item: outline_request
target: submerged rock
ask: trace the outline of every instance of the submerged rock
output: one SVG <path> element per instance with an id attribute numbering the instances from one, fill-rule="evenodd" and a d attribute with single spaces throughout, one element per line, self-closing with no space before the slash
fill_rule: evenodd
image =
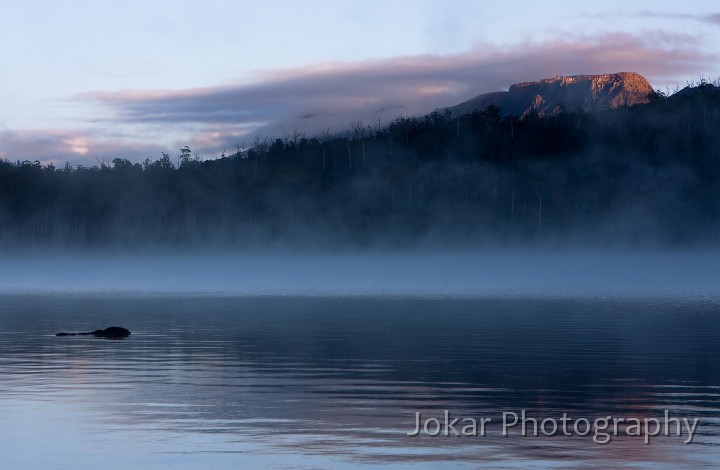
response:
<path id="1" fill-rule="evenodd" d="M 92 333 L 95 337 L 118 338 L 123 337 L 127 337 L 131 335 L 131 332 L 127 329 L 121 327 L 113 326 L 102 330 L 96 330 Z"/>

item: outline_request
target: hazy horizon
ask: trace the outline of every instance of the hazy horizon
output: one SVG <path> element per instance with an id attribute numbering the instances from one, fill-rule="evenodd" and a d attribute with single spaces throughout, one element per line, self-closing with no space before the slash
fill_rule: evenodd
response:
<path id="1" fill-rule="evenodd" d="M 621 250 L 516 250 L 485 251 L 441 250 L 398 252 L 373 250 L 365 251 L 324 253 L 318 250 L 302 253 L 279 250 L 197 254 L 137 253 L 129 255 L 110 254 L 78 255 L 56 254 L 0 256 L 0 294 L 38 295 L 47 294 L 87 295 L 216 296 L 264 297 L 339 297 L 484 298 L 488 297 L 513 298 L 636 298 L 713 299 L 720 296 L 720 250 L 633 251 Z"/>

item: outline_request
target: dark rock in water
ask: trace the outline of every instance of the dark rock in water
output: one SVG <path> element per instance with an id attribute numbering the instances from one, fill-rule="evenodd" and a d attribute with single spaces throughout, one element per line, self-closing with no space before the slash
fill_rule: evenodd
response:
<path id="1" fill-rule="evenodd" d="M 92 333 L 95 337 L 114 338 L 118 338 L 127 337 L 131 335 L 131 331 L 121 327 L 114 326 L 101 330 L 96 330 Z"/>
<path id="2" fill-rule="evenodd" d="M 113 326 L 102 330 L 96 330 L 92 332 L 76 333 L 64 333 L 66 332 L 57 333 L 56 336 L 73 336 L 82 335 L 86 336 L 90 335 L 101 338 L 109 338 L 113 339 L 120 338 L 124 338 L 130 336 L 131 332 L 127 329 L 121 327 Z"/>

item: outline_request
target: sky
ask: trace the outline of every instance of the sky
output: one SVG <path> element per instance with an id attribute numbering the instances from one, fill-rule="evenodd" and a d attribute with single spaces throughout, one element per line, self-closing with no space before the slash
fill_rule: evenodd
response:
<path id="1" fill-rule="evenodd" d="M 186 144 L 201 158 L 215 158 L 251 146 L 256 136 L 314 135 L 321 131 L 344 132 L 354 120 L 381 127 L 401 115 L 417 115 L 462 102 L 484 92 L 506 90 L 513 83 L 563 75 L 633 71 L 645 75 L 654 87 L 669 91 L 704 78 L 712 80 L 720 76 L 720 5 L 713 1 L 537 1 L 408 0 L 376 1 L 184 0 L 180 2 L 161 0 L 2 0 L 0 99 L 0 158 L 89 166 L 123 157 L 135 162 L 159 158 L 164 151 L 175 156 Z"/>

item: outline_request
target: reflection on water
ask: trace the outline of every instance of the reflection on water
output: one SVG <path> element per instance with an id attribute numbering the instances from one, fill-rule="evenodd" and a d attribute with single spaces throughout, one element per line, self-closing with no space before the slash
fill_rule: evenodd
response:
<path id="1" fill-rule="evenodd" d="M 208 298 L 13 296 L 0 297 L 0 448 L 6 468 L 97 468 L 111 457 L 121 467 L 164 468 L 223 468 L 456 467 L 525 468 L 530 464 L 553 468 L 650 468 L 714 465 L 720 457 L 720 321 L 717 303 L 682 300 L 475 299 L 247 298 Z M 682 444 L 687 435 L 654 436 L 646 446 L 642 438 L 621 434 L 605 445 L 594 444 L 592 436 L 521 437 L 516 427 L 507 438 L 501 435 L 502 413 L 524 410 L 534 418 L 587 417 L 662 418 L 665 409 L 673 416 L 700 420 L 692 445 Z M 446 409 L 455 417 L 492 418 L 486 437 L 406 436 L 414 427 L 416 413 L 441 419 Z M 127 340 L 106 340 L 87 337 L 55 338 L 52 333 L 63 330 L 91 330 L 112 325 L 126 326 L 134 332 Z"/>

